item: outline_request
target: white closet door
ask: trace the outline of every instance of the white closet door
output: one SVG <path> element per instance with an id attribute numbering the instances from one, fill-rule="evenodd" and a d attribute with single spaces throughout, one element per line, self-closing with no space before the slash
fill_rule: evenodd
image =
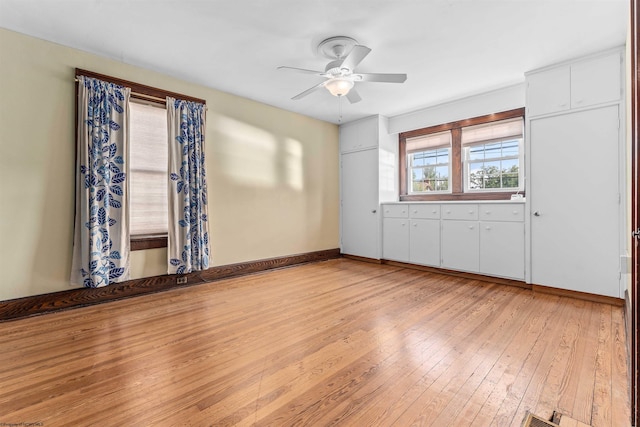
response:
<path id="1" fill-rule="evenodd" d="M 341 253 L 376 259 L 379 259 L 378 188 L 378 149 L 370 149 L 341 155 L 341 184 L 342 190 L 341 217 L 342 221 L 341 228 Z"/>
<path id="2" fill-rule="evenodd" d="M 529 172 L 530 190 L 527 196 L 531 203 L 531 272 L 532 283 L 566 289 L 615 297 L 619 297 L 619 206 L 618 165 L 619 151 L 618 106 L 612 106 L 535 120 L 530 123 L 530 137 L 531 167 Z"/>

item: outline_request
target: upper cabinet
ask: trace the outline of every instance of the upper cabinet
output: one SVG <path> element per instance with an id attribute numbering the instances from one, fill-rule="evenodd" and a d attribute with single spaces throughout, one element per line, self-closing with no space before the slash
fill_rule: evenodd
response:
<path id="1" fill-rule="evenodd" d="M 556 112 L 569 109 L 570 103 L 570 66 L 563 67 L 535 74 L 528 75 L 527 98 L 527 115 L 532 116 Z"/>
<path id="2" fill-rule="evenodd" d="M 377 147 L 379 142 L 379 120 L 378 116 L 372 116 L 367 118 L 354 122 L 344 124 L 340 126 L 339 130 L 340 152 L 344 153 Z"/>
<path id="3" fill-rule="evenodd" d="M 621 53 L 618 51 L 594 57 L 592 57 L 562 66 L 534 71 L 527 74 L 527 113 L 529 117 L 560 112 L 566 110 L 619 101 L 621 97 Z"/>

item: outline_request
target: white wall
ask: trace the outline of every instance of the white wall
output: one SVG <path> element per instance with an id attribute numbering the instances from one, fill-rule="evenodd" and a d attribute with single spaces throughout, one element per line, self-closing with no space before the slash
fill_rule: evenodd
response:
<path id="1" fill-rule="evenodd" d="M 69 289 L 74 214 L 75 106 L 74 76 L 76 67 L 204 99 L 208 105 L 206 143 L 210 228 L 214 266 L 335 248 L 339 247 L 339 175 L 337 126 L 126 64 L 9 31 L 0 28 L 0 300 L 4 300 Z M 132 252 L 131 267 L 133 278 L 166 274 L 166 249 Z"/>

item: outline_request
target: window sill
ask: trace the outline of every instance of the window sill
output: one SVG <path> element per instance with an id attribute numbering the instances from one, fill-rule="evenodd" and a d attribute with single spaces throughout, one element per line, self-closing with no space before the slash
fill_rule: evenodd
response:
<path id="1" fill-rule="evenodd" d="M 154 236 L 138 236 L 130 238 L 130 251 L 143 250 L 157 248 L 163 248 L 167 247 L 167 235 L 159 235 Z"/>
<path id="2" fill-rule="evenodd" d="M 477 200 L 479 201 L 484 200 L 510 200 L 512 194 L 516 194 L 515 190 L 505 192 L 486 192 L 450 194 L 408 195 L 400 195 L 399 200 L 402 201 L 455 201 L 466 200 L 470 201 Z M 522 194 L 524 198 L 524 192 L 518 192 Z"/>

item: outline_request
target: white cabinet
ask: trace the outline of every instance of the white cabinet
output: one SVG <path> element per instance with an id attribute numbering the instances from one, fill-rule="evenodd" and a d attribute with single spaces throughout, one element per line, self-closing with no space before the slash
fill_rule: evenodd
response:
<path id="1" fill-rule="evenodd" d="M 480 205 L 479 214 L 480 248 L 479 269 L 480 273 L 490 275 L 521 280 L 525 279 L 525 242 L 524 205 L 520 204 L 490 204 Z"/>
<path id="2" fill-rule="evenodd" d="M 378 211 L 380 202 L 397 200 L 397 174 L 389 171 L 397 162 L 398 145 L 396 136 L 387 134 L 388 120 L 380 116 L 374 116 L 348 123 L 340 126 L 341 202 L 341 252 L 345 254 L 374 259 L 379 259 L 381 255 L 380 234 L 381 216 Z"/>
<path id="3" fill-rule="evenodd" d="M 586 106 L 610 102 L 617 101 L 621 98 L 621 58 L 620 53 L 616 53 L 584 61 L 579 62 L 571 66 L 571 108 L 580 108 Z"/>
<path id="4" fill-rule="evenodd" d="M 440 221 L 433 219 L 410 219 L 409 258 L 409 262 L 415 264 L 440 267 Z"/>
<path id="5" fill-rule="evenodd" d="M 403 262 L 409 262 L 409 220 L 406 218 L 384 218 L 383 223 L 383 258 Z"/>
<path id="6" fill-rule="evenodd" d="M 341 125 L 339 129 L 340 151 L 343 153 L 370 148 L 376 148 L 378 145 L 378 116 L 373 116 L 357 121 L 348 123 Z"/>
<path id="7" fill-rule="evenodd" d="M 403 262 L 408 262 L 409 258 L 409 230 L 408 209 L 406 205 L 383 205 L 383 258 Z"/>
<path id="8" fill-rule="evenodd" d="M 527 117 L 553 113 L 605 103 L 619 101 L 621 97 L 621 55 L 620 51 L 616 51 L 570 63 L 527 73 Z"/>
<path id="9" fill-rule="evenodd" d="M 383 204 L 383 258 L 389 260 L 495 276 L 519 280 L 523 280 L 525 275 L 525 264 L 524 203 L 498 203 L 494 202 L 472 203 L 440 202 L 442 203 L 397 203 Z"/>
<path id="10" fill-rule="evenodd" d="M 439 267 L 441 258 L 440 247 L 440 222 L 441 206 L 437 204 L 415 204 L 409 206 L 410 226 L 409 253 L 409 262 L 416 264 Z"/>
<path id="11" fill-rule="evenodd" d="M 530 75 L 527 80 L 527 113 L 532 116 L 556 112 L 569 109 L 570 107 L 570 67 L 566 66 L 548 71 Z"/>
<path id="12" fill-rule="evenodd" d="M 492 222 L 484 221 L 480 223 L 480 247 L 479 272 L 484 274 L 516 279 L 523 280 L 525 271 L 525 261 L 524 222 Z"/>
<path id="13" fill-rule="evenodd" d="M 442 223 L 442 267 L 449 269 L 471 272 L 479 272 L 479 240 L 478 221 L 444 220 Z"/>
<path id="14" fill-rule="evenodd" d="M 528 89 L 527 96 L 526 168 L 527 172 L 526 190 L 528 206 L 526 256 L 528 263 L 526 281 L 534 284 L 620 298 L 625 294 L 621 286 L 620 257 L 625 255 L 624 220 L 626 209 L 624 184 L 626 180 L 625 171 L 623 136 L 620 128 L 625 116 L 622 98 L 621 62 L 622 50 L 617 49 L 527 74 Z M 542 76 L 560 72 L 570 69 L 570 107 L 556 115 L 554 110 L 544 109 L 540 101 L 551 89 L 535 83 Z"/>

